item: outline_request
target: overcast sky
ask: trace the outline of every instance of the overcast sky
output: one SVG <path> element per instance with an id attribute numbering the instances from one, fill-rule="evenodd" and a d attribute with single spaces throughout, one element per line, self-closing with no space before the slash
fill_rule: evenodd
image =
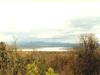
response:
<path id="1" fill-rule="evenodd" d="M 86 1 L 71 0 L 73 1 L 68 0 L 64 1 L 65 0 L 53 1 L 48 1 L 50 0 L 45 1 L 39 0 L 41 1 L 29 0 L 19 0 L 14 1 L 8 0 L 0 0 L 0 41 L 10 41 L 14 38 L 12 37 L 15 36 L 19 39 L 27 38 L 28 39 L 54 39 L 63 40 L 63 42 L 75 42 L 77 37 L 78 36 L 82 33 L 95 33 L 98 38 L 100 38 L 100 1 L 94 0 L 95 1 L 84 0 Z"/>

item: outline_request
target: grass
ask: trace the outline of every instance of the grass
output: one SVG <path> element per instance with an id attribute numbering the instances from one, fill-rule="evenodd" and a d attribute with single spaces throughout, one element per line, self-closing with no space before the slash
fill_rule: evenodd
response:
<path id="1" fill-rule="evenodd" d="M 72 70 L 71 65 L 73 65 L 73 60 L 74 62 L 75 57 L 77 57 L 78 51 L 79 53 L 78 49 L 76 50 L 72 49 L 74 50 L 71 49 L 70 51 L 62 52 L 47 52 L 43 51 L 45 52 L 41 51 L 43 52 L 35 51 L 15 51 L 17 52 L 13 51 L 5 51 L 3 52 L 8 54 L 4 57 L 2 58 L 8 58 L 4 60 L 9 60 L 9 62 L 1 61 L 0 64 L 0 68 L 1 66 L 0 71 L 2 72 L 0 72 L 1 74 L 0 75 L 74 75 Z M 100 55 L 99 48 L 96 53 L 95 51 L 96 55 Z M 51 72 L 53 73 L 50 73 Z"/>

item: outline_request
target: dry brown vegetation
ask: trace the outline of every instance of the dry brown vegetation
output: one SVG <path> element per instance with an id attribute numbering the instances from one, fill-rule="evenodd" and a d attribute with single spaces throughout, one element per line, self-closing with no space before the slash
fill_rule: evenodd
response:
<path id="1" fill-rule="evenodd" d="M 100 57 L 99 44 L 98 46 L 97 41 L 94 36 L 95 35 L 89 34 L 88 37 L 85 33 L 85 35 L 82 35 L 81 38 L 80 46 L 77 48 L 71 49 L 71 51 L 61 52 L 48 52 L 26 51 L 15 51 L 15 49 L 7 48 L 6 49 L 6 44 L 2 42 L 0 44 L 0 75 L 100 75 Z"/>
<path id="2" fill-rule="evenodd" d="M 24 57 L 26 60 L 26 58 L 29 59 L 40 59 L 41 61 L 45 61 L 46 67 L 46 68 L 51 67 L 56 71 L 54 72 L 56 72 L 60 75 L 73 75 L 72 72 L 71 67 L 70 69 L 70 65 L 73 61 L 73 60 L 77 53 L 77 51 L 67 51 L 65 52 L 18 52 L 19 56 L 20 57 Z"/>

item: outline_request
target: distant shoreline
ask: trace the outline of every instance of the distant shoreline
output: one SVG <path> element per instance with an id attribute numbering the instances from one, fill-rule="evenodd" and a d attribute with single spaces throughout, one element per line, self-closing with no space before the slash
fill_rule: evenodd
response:
<path id="1" fill-rule="evenodd" d="M 42 47 L 40 48 L 32 48 L 34 49 L 30 48 L 20 48 L 16 51 L 49 51 L 52 52 L 50 51 L 56 52 L 54 51 L 60 52 L 65 51 L 63 52 L 68 51 L 72 48 L 59 47 Z"/>

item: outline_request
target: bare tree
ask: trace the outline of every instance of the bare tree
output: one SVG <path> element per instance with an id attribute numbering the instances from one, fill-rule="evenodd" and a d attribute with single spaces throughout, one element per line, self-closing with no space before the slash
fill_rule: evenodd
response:
<path id="1" fill-rule="evenodd" d="M 76 59 L 74 59 L 72 67 L 74 75 L 99 75 L 100 67 L 100 60 L 99 60 L 97 55 L 95 55 L 95 52 L 98 47 L 99 47 L 97 39 L 94 34 L 82 34 L 80 37 L 80 50 L 77 55 L 78 56 L 74 58 Z"/>
<path id="2" fill-rule="evenodd" d="M 14 42 L 14 49 L 16 52 L 17 48 L 17 40 L 18 40 L 17 36 L 13 36 Z"/>
<path id="3" fill-rule="evenodd" d="M 80 37 L 80 45 L 81 49 L 86 53 L 84 54 L 90 54 L 94 53 L 95 50 L 99 47 L 97 38 L 96 38 L 94 34 L 90 33 L 92 34 L 82 34 Z"/>

